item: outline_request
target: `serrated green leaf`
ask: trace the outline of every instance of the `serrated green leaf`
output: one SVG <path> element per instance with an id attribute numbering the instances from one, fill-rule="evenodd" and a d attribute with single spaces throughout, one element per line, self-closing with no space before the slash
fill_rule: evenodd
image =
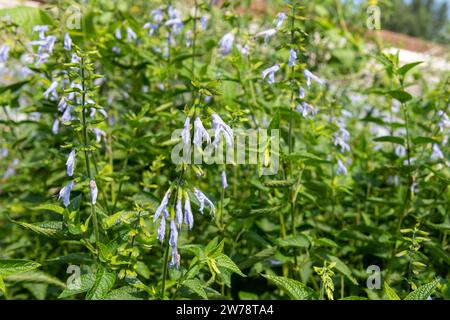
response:
<path id="1" fill-rule="evenodd" d="M 111 291 L 105 296 L 103 300 L 144 300 L 148 297 L 147 296 L 146 292 L 137 288 L 130 286 L 125 286 Z"/>
<path id="2" fill-rule="evenodd" d="M 2 276 L 6 276 L 14 274 L 19 273 L 30 271 L 37 268 L 41 266 L 39 263 L 32 261 L 28 260 L 14 259 L 0 259 L 0 275 Z"/>
<path id="3" fill-rule="evenodd" d="M 219 254 L 215 259 L 217 266 L 227 269 L 242 276 L 242 277 L 246 277 L 241 271 L 235 263 L 228 256 L 224 254 Z"/>
<path id="4" fill-rule="evenodd" d="M 282 238 L 276 240 L 276 245 L 280 247 L 296 247 L 305 248 L 309 247 L 310 243 L 307 237 L 303 235 L 299 234 L 300 235 L 293 236 L 289 236 L 283 239 L 280 239 Z"/>
<path id="5" fill-rule="evenodd" d="M 43 283 L 55 285 L 60 287 L 65 288 L 65 283 L 61 281 L 57 278 L 50 275 L 44 272 L 40 271 L 29 271 L 27 272 L 9 275 L 4 278 L 5 281 L 22 282 L 30 282 Z"/>
<path id="6" fill-rule="evenodd" d="M 267 279 L 276 285 L 280 289 L 289 295 L 292 300 L 312 300 L 317 298 L 317 294 L 311 289 L 302 283 L 296 280 L 291 279 L 279 276 L 269 275 L 262 275 Z"/>
<path id="7" fill-rule="evenodd" d="M 29 209 L 40 211 L 44 211 L 45 210 L 54 212 L 58 214 L 63 215 L 65 210 L 64 208 L 57 205 L 51 204 L 42 204 L 44 205 L 40 205 L 34 208 L 33 207 Z"/>
<path id="8" fill-rule="evenodd" d="M 26 6 L 17 6 L 13 8 L 0 9 L 0 16 L 9 15 L 14 22 L 23 28 L 26 32 L 31 34 L 33 26 L 38 25 L 49 25 L 53 23 L 52 19 L 46 12 L 38 8 Z"/>
<path id="9" fill-rule="evenodd" d="M 373 141 L 378 142 L 389 142 L 398 144 L 403 145 L 404 145 L 404 138 L 395 136 L 381 136 L 383 137 L 378 137 L 373 139 Z"/>
<path id="10" fill-rule="evenodd" d="M 199 279 L 188 279 L 190 280 L 185 280 L 183 283 L 183 285 L 198 295 L 204 299 L 206 299 L 208 298 L 206 293 L 204 289 L 205 285 L 206 284 L 202 283 Z"/>
<path id="11" fill-rule="evenodd" d="M 414 291 L 410 293 L 406 296 L 404 300 L 427 300 L 428 297 L 432 294 L 439 283 L 439 279 L 437 279 L 433 281 L 422 286 L 421 286 Z"/>
<path id="12" fill-rule="evenodd" d="M 25 222 L 15 221 L 13 220 L 12 222 L 36 233 L 40 235 L 45 236 L 51 238 L 62 239 L 66 238 L 66 233 L 63 229 L 63 223 L 60 221 L 49 221 L 37 223 L 30 224 Z"/>
<path id="13" fill-rule="evenodd" d="M 389 285 L 386 281 L 384 284 L 384 290 L 386 295 L 388 296 L 389 300 L 400 300 L 400 298 L 396 293 Z"/>
<path id="14" fill-rule="evenodd" d="M 88 274 L 84 274 L 80 275 L 79 279 L 74 279 L 77 280 L 69 283 L 68 282 L 67 288 L 63 290 L 63 291 L 58 297 L 58 299 L 62 299 L 78 294 L 86 292 L 92 287 L 96 279 L 94 274 L 92 273 L 86 273 Z M 73 276 L 77 276 L 75 273 Z M 68 281 L 70 280 L 69 278 Z"/>
<path id="15" fill-rule="evenodd" d="M 113 272 L 109 272 L 103 267 L 99 267 L 96 274 L 94 283 L 92 287 L 88 292 L 86 296 L 86 300 L 100 300 L 104 298 L 109 292 L 112 288 L 115 282 L 116 278 L 116 274 Z"/>

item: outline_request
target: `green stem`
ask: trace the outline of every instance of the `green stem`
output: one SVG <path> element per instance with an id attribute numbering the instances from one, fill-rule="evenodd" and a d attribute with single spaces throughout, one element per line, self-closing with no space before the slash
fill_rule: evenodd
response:
<path id="1" fill-rule="evenodd" d="M 169 249 L 169 241 L 166 241 L 166 246 L 164 256 L 163 275 L 161 290 L 161 300 L 164 300 L 165 294 L 165 286 L 167 275 L 168 267 Z"/>

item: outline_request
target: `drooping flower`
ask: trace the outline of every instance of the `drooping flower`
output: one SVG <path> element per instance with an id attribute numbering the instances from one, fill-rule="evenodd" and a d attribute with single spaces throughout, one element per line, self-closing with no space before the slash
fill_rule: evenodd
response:
<path id="1" fill-rule="evenodd" d="M 333 138 L 335 147 L 336 146 L 339 146 L 341 150 L 339 150 L 343 153 L 345 150 L 350 151 L 350 147 L 347 143 L 349 140 L 350 135 L 346 129 L 342 127 L 340 127 L 338 131 L 335 134 Z"/>
<path id="2" fill-rule="evenodd" d="M 275 65 L 262 71 L 262 76 L 264 80 L 268 75 L 268 82 L 269 84 L 273 84 L 275 81 L 275 72 L 277 72 L 280 68 L 278 64 Z"/>
<path id="3" fill-rule="evenodd" d="M 299 97 L 300 99 L 304 99 L 306 96 L 306 94 L 304 89 L 301 85 L 299 89 Z"/>
<path id="4" fill-rule="evenodd" d="M 304 118 L 308 118 L 309 117 L 314 118 L 317 112 L 315 108 L 309 104 L 304 101 L 302 101 L 296 108 L 296 110 L 300 113 L 301 113 Z"/>
<path id="5" fill-rule="evenodd" d="M 148 29 L 149 31 L 148 30 L 148 35 L 153 35 L 155 31 L 156 31 L 159 26 L 159 25 L 155 23 L 151 23 L 147 22 L 149 23 L 145 23 L 143 27 L 144 29 Z"/>
<path id="6" fill-rule="evenodd" d="M 55 119 L 55 120 L 52 126 L 52 132 L 55 136 L 57 134 L 59 130 L 59 126 L 60 122 L 59 119 Z"/>
<path id="7" fill-rule="evenodd" d="M 173 267 L 174 265 L 177 269 L 180 265 L 180 253 L 179 255 L 177 247 L 172 247 L 171 260 L 169 264 L 169 266 Z"/>
<path id="8" fill-rule="evenodd" d="M 66 208 L 70 203 L 70 194 L 72 189 L 74 185 L 74 181 L 70 181 L 66 186 L 61 189 L 58 196 L 58 200 L 63 199 L 63 203 Z"/>
<path id="9" fill-rule="evenodd" d="M 122 37 L 121 30 L 119 26 L 115 31 L 115 35 L 116 39 L 119 39 L 119 41 Z"/>
<path id="10" fill-rule="evenodd" d="M 438 144 L 434 143 L 432 147 L 432 151 L 433 151 L 431 156 L 431 160 L 444 159 L 444 156 Z"/>
<path id="11" fill-rule="evenodd" d="M 446 130 L 444 129 L 450 129 L 450 118 L 443 110 L 439 110 L 437 114 L 441 117 L 440 118 L 438 125 L 441 133 L 442 133 Z"/>
<path id="12" fill-rule="evenodd" d="M 171 230 L 169 241 L 169 245 L 173 248 L 177 247 L 178 235 L 178 231 L 175 223 L 174 220 L 171 220 L 170 225 L 170 232 Z"/>
<path id="13" fill-rule="evenodd" d="M 231 147 L 234 145 L 233 130 L 222 120 L 220 116 L 214 113 L 212 116 L 212 126 L 214 130 L 214 139 L 213 143 L 216 148 L 217 148 L 220 140 L 221 133 L 224 137 L 227 145 Z"/>
<path id="14" fill-rule="evenodd" d="M 281 13 L 278 13 L 274 21 L 275 24 L 277 29 L 281 27 L 283 23 L 287 16 L 286 15 L 284 12 L 279 12 Z"/>
<path id="15" fill-rule="evenodd" d="M 206 23 L 207 25 L 207 17 L 205 16 L 201 16 L 199 20 L 200 20 L 200 30 L 206 30 L 207 27 Z"/>
<path id="16" fill-rule="evenodd" d="M 260 32 L 255 35 L 255 37 L 264 37 L 264 43 L 267 44 L 270 38 L 274 36 L 276 34 L 277 30 L 272 28 L 273 29 L 270 29 Z"/>
<path id="17" fill-rule="evenodd" d="M 163 215 L 160 222 L 157 233 L 157 238 L 161 243 L 161 245 L 164 241 L 165 232 L 166 226 L 166 219 L 165 215 Z"/>
<path id="18" fill-rule="evenodd" d="M 185 121 L 183 130 L 181 134 L 182 139 L 183 143 L 184 146 L 187 147 L 189 146 L 191 142 L 190 129 L 190 117 L 188 116 Z"/>
<path id="19" fill-rule="evenodd" d="M 150 12 L 150 13 L 152 16 L 153 22 L 157 24 L 161 23 L 164 19 L 164 14 L 163 10 L 159 9 L 155 9 Z"/>
<path id="20" fill-rule="evenodd" d="M 176 9 L 171 5 L 169 5 L 168 10 L 168 15 L 169 19 L 172 19 L 179 18 L 179 14 L 177 9 Z"/>
<path id="21" fill-rule="evenodd" d="M 291 49 L 290 50 L 290 55 L 288 65 L 291 67 L 295 66 L 297 57 L 297 52 L 295 50 Z"/>
<path id="22" fill-rule="evenodd" d="M 58 82 L 57 81 L 53 81 L 49 87 L 43 94 L 43 95 L 47 100 L 51 94 L 52 99 L 53 97 L 55 100 L 58 96 L 56 90 L 58 86 Z"/>
<path id="23" fill-rule="evenodd" d="M 230 52 L 231 52 L 234 40 L 234 35 L 231 31 L 223 36 L 219 42 L 219 51 L 223 56 L 230 54 Z"/>
<path id="24" fill-rule="evenodd" d="M 92 130 L 94 133 L 95 134 L 97 143 L 100 143 L 102 138 L 102 137 L 106 139 L 106 134 L 103 130 L 96 128 L 92 128 Z"/>
<path id="25" fill-rule="evenodd" d="M 192 229 L 194 222 L 194 220 L 190 202 L 190 199 L 187 192 L 185 190 L 184 195 L 185 200 L 184 207 L 184 221 L 185 225 L 187 225 L 190 231 Z"/>
<path id="26" fill-rule="evenodd" d="M 248 56 L 250 52 L 249 53 L 249 48 L 247 43 L 243 46 L 239 43 L 237 43 L 236 46 L 238 50 L 242 55 L 247 56 Z"/>
<path id="27" fill-rule="evenodd" d="M 191 45 L 193 32 L 190 28 L 186 33 L 185 38 L 186 36 L 186 47 L 190 47 Z"/>
<path id="28" fill-rule="evenodd" d="M 2 45 L 0 48 L 0 64 L 4 64 L 8 59 L 9 55 L 9 46 L 7 45 Z"/>
<path id="29" fill-rule="evenodd" d="M 114 46 L 112 49 L 112 51 L 116 54 L 120 54 L 121 53 L 121 49 L 117 46 Z"/>
<path id="30" fill-rule="evenodd" d="M 97 197 L 98 193 L 98 189 L 95 180 L 91 179 L 89 183 L 90 192 L 91 200 L 91 204 L 94 205 L 96 204 Z"/>
<path id="31" fill-rule="evenodd" d="M 203 212 L 205 204 L 209 206 L 210 210 L 210 214 L 215 214 L 215 207 L 213 203 L 207 198 L 205 194 L 198 189 L 196 188 L 194 188 L 194 193 L 196 197 L 200 204 L 199 212 L 200 211 L 203 215 Z"/>
<path id="32" fill-rule="evenodd" d="M 397 145 L 395 148 L 395 153 L 398 157 L 402 158 L 405 157 L 406 153 L 406 149 L 405 147 L 401 145 Z"/>
<path id="33" fill-rule="evenodd" d="M 180 229 L 183 221 L 183 214 L 182 201 L 182 197 L 180 196 L 178 196 L 176 207 L 176 221 Z M 181 196 L 181 193 L 180 194 Z"/>
<path id="34" fill-rule="evenodd" d="M 342 173 L 345 175 L 348 175 L 348 173 L 347 169 L 344 164 L 339 158 L 337 161 L 337 163 L 338 167 L 336 171 L 336 174 L 339 175 Z"/>
<path id="35" fill-rule="evenodd" d="M 167 205 L 170 197 L 171 191 L 171 189 L 169 188 L 163 198 L 161 202 L 154 215 L 154 221 L 156 221 L 164 210 L 166 210 Z"/>
<path id="36" fill-rule="evenodd" d="M 32 32 L 38 32 L 38 36 L 41 40 L 45 39 L 45 32 L 47 32 L 49 28 L 49 26 L 47 25 L 37 25 L 32 28 Z"/>
<path id="37" fill-rule="evenodd" d="M 181 19 L 179 18 L 168 19 L 164 24 L 164 26 L 169 27 L 171 27 L 171 32 L 175 34 L 179 34 L 181 31 L 183 27 L 183 23 Z"/>
<path id="38" fill-rule="evenodd" d="M 69 51 L 71 50 L 72 40 L 69 34 L 66 32 L 64 36 L 64 41 L 63 46 L 65 50 Z"/>
<path id="39" fill-rule="evenodd" d="M 71 177 L 72 176 L 73 176 L 74 169 L 75 163 L 75 150 L 73 149 L 69 154 L 68 158 L 66 162 L 67 171 L 67 175 Z"/>
<path id="40" fill-rule="evenodd" d="M 310 88 L 311 84 L 311 80 L 316 82 L 317 83 L 322 85 L 325 82 L 318 77 L 312 73 L 307 69 L 306 68 L 303 72 L 306 79 L 306 81 L 308 89 Z"/>
<path id="41" fill-rule="evenodd" d="M 68 122 L 72 120 L 73 118 L 71 114 L 71 107 L 70 105 L 66 105 L 66 107 L 62 116 L 61 119 L 64 122 Z"/>
<path id="42" fill-rule="evenodd" d="M 211 139 L 208 133 L 204 127 L 199 117 L 196 117 L 195 121 L 194 122 L 194 133 L 193 144 L 199 147 L 203 146 L 202 145 L 203 139 L 205 139 L 209 145 L 211 143 Z"/>
<path id="43" fill-rule="evenodd" d="M 126 41 L 129 42 L 131 42 L 137 40 L 137 36 L 135 32 L 129 27 L 126 28 L 127 36 Z"/>
<path id="44" fill-rule="evenodd" d="M 227 180 L 226 172 L 225 170 L 221 172 L 222 188 L 225 189 L 228 187 Z"/>

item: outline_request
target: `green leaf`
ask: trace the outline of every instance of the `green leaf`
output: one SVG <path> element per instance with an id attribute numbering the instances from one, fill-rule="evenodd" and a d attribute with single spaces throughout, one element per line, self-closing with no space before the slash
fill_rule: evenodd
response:
<path id="1" fill-rule="evenodd" d="M 338 258 L 334 256 L 329 255 L 325 255 L 325 258 L 327 261 L 336 263 L 335 268 L 341 273 L 347 277 L 353 284 L 358 285 L 358 283 L 356 279 L 354 278 L 350 269 L 345 263 Z"/>
<path id="2" fill-rule="evenodd" d="M 410 293 L 406 296 L 404 300 L 427 300 L 428 297 L 432 294 L 439 283 L 439 279 L 437 279 L 433 281 L 422 286 L 421 286 L 414 291 Z"/>
<path id="3" fill-rule="evenodd" d="M 92 287 L 96 279 L 94 274 L 92 273 L 86 273 L 88 274 L 84 274 L 80 275 L 78 283 L 76 281 L 73 283 L 68 284 L 67 288 L 63 290 L 63 291 L 58 297 L 58 299 L 62 299 L 78 294 L 86 292 Z M 72 275 L 76 277 L 76 274 Z"/>
<path id="4" fill-rule="evenodd" d="M 66 238 L 66 232 L 63 231 L 63 223 L 60 221 L 49 221 L 37 223 L 32 224 L 23 222 L 15 221 L 13 220 L 12 222 L 36 233 L 40 235 L 52 238 L 62 239 Z"/>
<path id="5" fill-rule="evenodd" d="M 365 297 L 355 296 L 347 296 L 349 297 L 345 297 L 341 299 L 338 300 L 367 300 L 369 299 Z"/>
<path id="6" fill-rule="evenodd" d="M 373 141 L 378 142 L 390 142 L 402 145 L 404 145 L 404 138 L 395 136 L 382 136 L 380 137 L 374 138 Z"/>
<path id="7" fill-rule="evenodd" d="M 292 300 L 312 300 L 317 298 L 315 291 L 308 287 L 304 284 L 296 280 L 291 279 L 279 276 L 269 275 L 262 275 L 267 279 L 276 285 L 280 289 L 289 295 Z"/>
<path id="8" fill-rule="evenodd" d="M 293 236 L 289 236 L 284 239 L 277 239 L 276 242 L 277 246 L 282 247 L 296 247 L 305 248 L 309 247 L 310 243 L 310 242 L 306 236 L 299 234 L 300 235 Z"/>
<path id="9" fill-rule="evenodd" d="M 254 265 L 258 262 L 262 261 L 271 257 L 276 254 L 277 248 L 275 247 L 270 247 L 265 249 L 264 249 L 255 254 L 245 258 L 243 261 L 238 264 L 239 269 L 245 269 Z"/>
<path id="10" fill-rule="evenodd" d="M 98 300 L 102 299 L 106 296 L 113 286 L 115 282 L 116 276 L 115 272 L 109 272 L 103 267 L 99 267 L 96 274 L 95 281 L 92 287 L 88 292 L 86 296 L 86 300 Z"/>
<path id="11" fill-rule="evenodd" d="M 241 271 L 235 263 L 228 256 L 224 254 L 220 254 L 215 258 L 217 266 L 227 269 L 242 276 L 242 277 L 246 277 Z"/>
<path id="12" fill-rule="evenodd" d="M 397 73 L 403 76 L 412 69 L 416 66 L 424 62 L 422 61 L 418 61 L 420 62 L 415 62 L 406 64 L 401 67 L 397 70 Z"/>
<path id="13" fill-rule="evenodd" d="M 40 205 L 34 208 L 32 207 L 29 209 L 34 210 L 43 211 L 45 210 L 54 212 L 58 214 L 63 215 L 65 210 L 64 208 L 57 205 L 51 204 L 42 204 L 44 205 Z"/>
<path id="14" fill-rule="evenodd" d="M 39 263 L 32 261 L 28 260 L 12 259 L 0 259 L 0 275 L 2 276 L 6 276 L 18 273 L 26 272 L 37 268 L 41 266 Z"/>
<path id="15" fill-rule="evenodd" d="M 26 272 L 17 274 L 13 274 L 5 277 L 5 281 L 23 282 L 44 283 L 58 286 L 64 288 L 66 287 L 65 283 L 61 281 L 57 278 L 50 275 L 44 272 L 40 271 L 30 271 Z"/>
<path id="16" fill-rule="evenodd" d="M 183 285 L 198 295 L 204 299 L 206 299 L 208 298 L 206 293 L 204 289 L 205 285 L 205 284 L 198 279 L 188 279 L 190 280 L 185 280 L 183 283 Z"/>
<path id="17" fill-rule="evenodd" d="M 386 295 L 388 296 L 389 300 L 400 300 L 400 298 L 396 293 L 389 285 L 386 281 L 384 284 L 384 290 Z"/>
<path id="18" fill-rule="evenodd" d="M 413 144 L 417 145 L 422 144 L 427 144 L 431 143 L 432 144 L 437 143 L 439 142 L 433 139 L 428 137 L 419 136 L 417 137 L 413 137 L 412 140 Z"/>
<path id="19" fill-rule="evenodd" d="M 394 90 L 392 91 L 388 91 L 387 93 L 393 98 L 397 100 L 402 103 L 404 103 L 412 99 L 412 96 L 408 92 L 400 90 Z"/>
<path id="20" fill-rule="evenodd" d="M 104 300 L 144 300 L 148 297 L 147 296 L 146 292 L 137 288 L 130 286 L 126 286 L 110 291 L 104 298 Z"/>
<path id="21" fill-rule="evenodd" d="M 268 127 L 269 132 L 273 129 L 279 129 L 280 127 L 280 113 L 278 109 L 277 110 Z"/>
<path id="22" fill-rule="evenodd" d="M 5 86 L 0 86 L 0 94 L 1 94 L 7 91 L 10 91 L 15 92 L 20 90 L 23 86 L 29 82 L 29 80 L 27 80 L 18 82 Z M 0 11 L 1 13 L 1 9 Z"/>
<path id="23" fill-rule="evenodd" d="M 3 278 L 0 274 L 0 291 L 4 293 L 2 294 L 6 294 L 6 287 L 3 280 Z"/>
<path id="24" fill-rule="evenodd" d="M 24 29 L 27 33 L 31 34 L 33 26 L 38 25 L 49 25 L 53 24 L 51 17 L 44 11 L 38 8 L 26 6 L 17 6 L 13 8 L 8 8 L 0 10 L 0 16 L 10 15 L 12 21 L 14 22 Z"/>

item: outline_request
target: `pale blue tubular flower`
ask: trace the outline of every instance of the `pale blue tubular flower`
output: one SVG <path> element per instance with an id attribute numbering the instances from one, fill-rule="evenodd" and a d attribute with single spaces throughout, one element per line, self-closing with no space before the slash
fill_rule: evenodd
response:
<path id="1" fill-rule="evenodd" d="M 314 118 L 317 112 L 315 108 L 309 104 L 303 101 L 296 108 L 297 111 L 302 114 L 303 117 L 306 118 L 311 117 L 309 118 Z"/>
<path id="2" fill-rule="evenodd" d="M 311 80 L 316 82 L 317 83 L 321 85 L 325 82 L 318 77 L 312 73 L 307 69 L 305 69 L 304 72 L 303 72 L 306 79 L 308 89 L 310 88 L 311 84 Z"/>
<path id="3" fill-rule="evenodd" d="M 235 36 L 234 35 L 232 32 L 229 32 L 222 37 L 219 42 L 219 52 L 224 56 L 230 54 L 233 46 Z"/>
<path id="4" fill-rule="evenodd" d="M 191 142 L 190 129 L 190 117 L 188 116 L 185 121 L 183 130 L 181 134 L 183 145 L 187 147 L 190 146 Z"/>
<path id="5" fill-rule="evenodd" d="M 46 48 L 49 54 L 51 54 L 53 50 L 55 42 L 56 42 L 56 36 L 47 36 L 46 39 L 47 45 L 46 43 Z"/>
<path id="6" fill-rule="evenodd" d="M 112 49 L 113 52 L 118 55 L 119 54 L 121 53 L 121 50 L 118 46 L 114 46 Z"/>
<path id="7" fill-rule="evenodd" d="M 349 141 L 349 138 L 350 136 L 348 132 L 345 128 L 341 127 L 335 134 L 333 138 L 335 147 L 336 146 L 339 146 L 341 150 L 340 150 L 342 154 L 345 150 L 350 151 L 350 147 L 347 142 Z"/>
<path id="8" fill-rule="evenodd" d="M 284 12 L 279 12 L 281 13 L 278 13 L 274 21 L 275 24 L 277 29 L 279 29 L 282 25 L 287 16 L 286 15 Z"/>
<path id="9" fill-rule="evenodd" d="M 291 67 L 295 66 L 297 57 L 297 52 L 295 50 L 291 49 L 290 50 L 290 55 L 288 65 Z"/>
<path id="10" fill-rule="evenodd" d="M 32 32 L 38 32 L 39 39 L 44 40 L 45 38 L 45 32 L 47 32 L 49 28 L 49 26 L 47 25 L 37 25 L 32 28 Z"/>
<path id="11" fill-rule="evenodd" d="M 172 219 L 170 225 L 170 232 L 169 245 L 171 246 L 172 250 L 172 257 L 171 261 L 169 265 L 173 267 L 174 266 L 178 268 L 180 263 L 180 256 L 178 253 L 177 247 L 178 235 L 178 231 L 175 223 Z"/>
<path id="12" fill-rule="evenodd" d="M 181 19 L 179 18 L 172 18 L 174 19 L 167 20 L 164 24 L 164 26 L 169 27 L 171 27 L 171 32 L 175 34 L 179 34 L 181 31 L 183 27 L 183 23 Z"/>
<path id="13" fill-rule="evenodd" d="M 278 64 L 275 65 L 262 71 L 262 78 L 265 79 L 268 75 L 268 82 L 269 84 L 273 84 L 275 81 L 275 72 L 277 72 L 280 68 Z"/>
<path id="14" fill-rule="evenodd" d="M 103 130 L 96 128 L 92 128 L 92 130 L 94 133 L 95 134 L 97 143 L 100 143 L 102 138 L 106 139 L 106 134 Z"/>
<path id="15" fill-rule="evenodd" d="M 70 193 L 74 185 L 74 181 L 70 181 L 66 186 L 61 189 L 58 196 L 58 200 L 63 199 L 63 203 L 66 208 L 70 203 Z"/>
<path id="16" fill-rule="evenodd" d="M 89 183 L 90 192 L 91 200 L 91 204 L 94 205 L 96 204 L 97 197 L 98 193 L 98 189 L 95 180 L 91 179 Z"/>
<path id="17" fill-rule="evenodd" d="M 59 130 L 59 126 L 60 122 L 59 119 L 56 119 L 53 124 L 52 127 L 52 132 L 55 136 L 57 134 Z"/>
<path id="18" fill-rule="evenodd" d="M 222 187 L 224 189 L 226 189 L 228 187 L 227 180 L 226 172 L 224 169 L 221 173 Z"/>
<path id="19" fill-rule="evenodd" d="M 67 105 L 61 118 L 62 121 L 64 122 L 68 122 L 72 120 L 73 120 L 73 118 L 71 114 L 71 106 L 69 105 Z"/>
<path id="20" fill-rule="evenodd" d="M 53 81 L 49 87 L 43 94 L 43 95 L 47 100 L 51 94 L 52 99 L 53 97 L 55 100 L 58 96 L 56 90 L 58 86 L 58 82 L 57 81 Z"/>
<path id="21" fill-rule="evenodd" d="M 122 38 L 121 30 L 119 26 L 115 31 L 115 38 L 119 40 Z"/>
<path id="22" fill-rule="evenodd" d="M 184 221 L 185 225 L 187 225 L 190 231 L 192 229 L 194 222 L 194 220 L 190 202 L 190 199 L 187 193 L 188 192 L 184 192 L 185 203 L 184 206 Z"/>
<path id="23" fill-rule="evenodd" d="M 215 113 L 212 116 L 212 126 L 214 130 L 214 139 L 213 143 L 215 147 L 216 148 L 217 148 L 220 140 L 220 136 L 222 133 L 224 137 L 227 145 L 232 148 L 234 144 L 233 130 L 222 120 L 220 116 Z"/>
<path id="24" fill-rule="evenodd" d="M 163 245 L 164 240 L 166 225 L 166 219 L 165 215 L 163 215 L 160 222 L 157 233 L 157 238 Z"/>
<path id="25" fill-rule="evenodd" d="M 192 37 L 193 33 L 191 29 L 189 29 L 186 33 L 185 38 L 186 36 L 186 47 L 190 47 L 192 42 Z"/>
<path id="26" fill-rule="evenodd" d="M 81 60 L 76 53 L 72 53 L 71 59 L 71 63 L 78 63 L 76 64 L 80 63 Z"/>
<path id="27" fill-rule="evenodd" d="M 143 27 L 144 29 L 148 29 L 148 35 L 152 36 L 158 28 L 159 26 L 159 24 L 151 23 L 145 23 Z"/>
<path id="28" fill-rule="evenodd" d="M 433 151 L 431 156 L 431 160 L 444 159 L 444 156 L 438 144 L 434 143 L 436 144 L 433 144 L 432 149 Z"/>
<path id="29" fill-rule="evenodd" d="M 176 209 L 176 223 L 177 223 L 179 228 L 181 229 L 181 226 L 183 222 L 183 214 L 182 201 L 182 197 L 179 196 L 177 200 Z"/>
<path id="30" fill-rule="evenodd" d="M 200 211 L 202 215 L 203 213 L 203 212 L 205 204 L 209 206 L 210 210 L 210 214 L 214 215 L 215 213 L 215 207 L 213 203 L 207 198 L 205 194 L 202 193 L 199 189 L 195 188 L 194 189 L 194 193 L 200 204 L 199 212 Z"/>
<path id="31" fill-rule="evenodd" d="M 405 147 L 401 145 L 397 145 L 395 148 L 395 153 L 398 157 L 402 158 L 406 156 L 406 149 Z"/>
<path id="32" fill-rule="evenodd" d="M 132 42 L 137 40 L 137 36 L 135 32 L 129 27 L 127 27 L 126 30 L 127 36 L 126 41 L 128 42 Z"/>
<path id="33" fill-rule="evenodd" d="M 336 174 L 339 175 L 342 173 L 345 175 L 348 175 L 348 173 L 347 169 L 344 164 L 339 158 L 337 161 L 337 163 L 338 167 L 336 171 Z"/>
<path id="34" fill-rule="evenodd" d="M 75 150 L 72 150 L 69 154 L 68 158 L 66 162 L 67 171 L 67 175 L 70 177 L 73 176 L 74 169 L 75 163 Z"/>
<path id="35" fill-rule="evenodd" d="M 200 30 L 206 30 L 207 26 L 207 20 L 208 20 L 206 16 L 201 16 L 199 20 L 200 20 Z"/>
<path id="36" fill-rule="evenodd" d="M 267 44 L 270 38 L 274 36 L 276 34 L 277 30 L 273 28 L 271 29 L 270 29 L 260 32 L 255 35 L 255 37 L 264 37 L 264 43 Z"/>
<path id="37" fill-rule="evenodd" d="M 66 51 L 70 51 L 71 50 L 72 40 L 69 34 L 66 32 L 64 36 L 64 39 L 63 46 Z"/>
<path id="38" fill-rule="evenodd" d="M 299 97 L 300 99 L 304 99 L 306 96 L 306 94 L 304 89 L 301 85 L 299 89 Z"/>
<path id="39" fill-rule="evenodd" d="M 163 211 L 165 211 L 170 197 L 171 191 L 171 189 L 169 188 L 163 198 L 159 206 L 155 212 L 153 221 L 154 220 L 155 222 L 160 216 Z"/>
<path id="40" fill-rule="evenodd" d="M 152 16 L 153 22 L 157 24 L 160 24 L 164 19 L 164 11 L 160 9 L 155 9 L 150 12 L 150 13 Z"/>
<path id="41" fill-rule="evenodd" d="M 439 117 L 440 115 L 440 120 L 438 124 L 440 131 L 440 133 L 443 133 L 446 129 L 450 129 L 450 118 L 443 110 L 439 110 L 438 113 Z"/>
<path id="42" fill-rule="evenodd" d="M 63 112 L 66 108 L 68 104 L 67 103 L 64 97 L 62 97 L 59 102 L 57 107 L 58 109 L 58 111 Z"/>
<path id="43" fill-rule="evenodd" d="M 238 50 L 242 55 L 247 56 L 248 56 L 250 52 L 249 53 L 249 48 L 248 44 L 246 44 L 243 46 L 239 43 L 237 44 L 236 45 L 236 46 Z"/>
<path id="44" fill-rule="evenodd" d="M 5 45 L 2 45 L 0 48 L 0 64 L 4 64 L 8 59 L 9 55 L 9 46 Z"/>
<path id="45" fill-rule="evenodd" d="M 202 145 L 203 139 L 205 139 L 209 145 L 211 143 L 211 139 L 208 133 L 204 127 L 199 117 L 196 117 L 195 121 L 194 122 L 194 133 L 193 144 L 197 146 L 197 147 L 201 147 Z"/>

